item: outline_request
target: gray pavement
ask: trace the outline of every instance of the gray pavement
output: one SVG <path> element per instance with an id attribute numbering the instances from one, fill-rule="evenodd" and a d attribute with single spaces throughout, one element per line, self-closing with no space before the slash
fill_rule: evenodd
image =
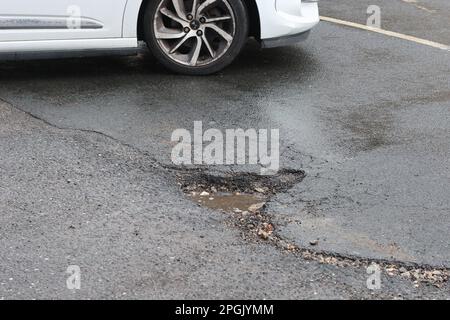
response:
<path id="1" fill-rule="evenodd" d="M 377 298 L 449 298 L 448 283 L 439 289 L 428 285 L 415 286 L 410 280 L 383 275 L 383 290 L 372 292 L 366 288 L 365 266 L 343 267 L 310 261 L 298 255 L 286 253 L 263 241 L 249 241 L 242 237 L 240 230 L 229 225 L 228 215 L 197 206 L 186 198 L 178 187 L 170 159 L 172 131 L 177 128 L 191 129 L 196 119 L 215 128 L 280 128 L 282 148 L 281 167 L 306 171 L 306 178 L 292 188 L 273 197 L 267 207 L 279 237 L 300 247 L 347 257 L 450 267 L 449 141 L 450 99 L 449 85 L 450 53 L 418 44 L 323 22 L 307 41 L 294 47 L 261 50 L 251 41 L 236 63 L 217 76 L 194 78 L 169 74 L 145 53 L 138 57 L 98 58 L 0 64 L 0 155 L 0 219 L 1 231 L 0 297 L 11 298 Z M 449 44 L 442 26 L 448 26 L 446 1 L 422 1 L 437 10 L 426 35 L 407 15 L 412 14 L 418 18 L 431 13 L 403 1 L 379 1 L 389 7 L 385 28 Z M 321 1 L 322 15 L 359 22 L 365 16 L 364 1 Z M 65 288 L 65 270 L 69 264 L 81 265 L 83 270 L 83 290 L 73 293 Z M 209 173 L 253 170 L 247 168 L 207 167 Z M 312 239 L 319 239 L 317 246 L 309 246 Z"/>
<path id="2" fill-rule="evenodd" d="M 321 15 L 358 23 L 362 24 L 366 24 L 368 16 L 367 12 L 367 8 L 372 5 L 379 6 L 381 15 L 381 28 L 429 40 L 448 45 L 450 45 L 450 34 L 448 31 L 448 21 L 450 21 L 450 2 L 443 0 L 337 0 L 320 0 L 321 11 Z"/>

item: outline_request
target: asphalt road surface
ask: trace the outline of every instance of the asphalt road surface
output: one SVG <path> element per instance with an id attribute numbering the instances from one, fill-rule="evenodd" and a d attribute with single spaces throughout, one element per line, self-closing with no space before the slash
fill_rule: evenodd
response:
<path id="1" fill-rule="evenodd" d="M 307 41 L 292 47 L 261 50 L 251 41 L 236 63 L 218 75 L 206 77 L 188 77 L 169 74 L 145 52 L 138 56 L 0 63 L 0 299 L 29 298 L 374 298 L 450 298 L 449 283 L 421 282 L 389 271 L 391 267 L 445 274 L 450 266 L 450 75 L 450 52 L 417 43 L 322 21 Z M 265 210 L 274 225 L 277 238 L 301 249 L 292 253 L 269 241 L 254 239 L 233 224 L 229 214 L 199 206 L 183 193 L 170 157 L 173 144 L 169 139 L 176 128 L 192 129 L 195 120 L 210 128 L 224 129 L 245 128 L 280 129 L 282 169 L 305 170 L 304 180 L 270 198 Z M 322 15 L 365 24 L 367 5 L 378 4 L 382 10 L 382 28 L 449 45 L 449 4 L 446 0 L 413 1 L 321 1 Z M 368 290 L 366 267 L 373 262 L 383 265 L 381 290 Z M 202 167 L 208 175 L 242 175 L 256 168 L 243 166 Z M 67 290 L 65 269 L 70 265 L 81 266 L 81 290 Z M 304 252 L 319 255 L 312 260 Z"/>

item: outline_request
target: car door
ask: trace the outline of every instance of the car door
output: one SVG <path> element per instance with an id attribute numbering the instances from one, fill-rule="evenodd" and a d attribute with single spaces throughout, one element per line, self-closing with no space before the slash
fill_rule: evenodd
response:
<path id="1" fill-rule="evenodd" d="M 0 42 L 11 41 L 50 40 L 91 39 L 118 38 L 122 37 L 122 25 L 124 10 L 128 0 L 0 0 Z"/>

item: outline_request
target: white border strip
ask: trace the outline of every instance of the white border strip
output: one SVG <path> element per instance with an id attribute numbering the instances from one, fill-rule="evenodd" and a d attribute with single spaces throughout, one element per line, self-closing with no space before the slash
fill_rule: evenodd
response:
<path id="1" fill-rule="evenodd" d="M 393 37 L 417 43 L 435 48 L 443 50 L 450 51 L 450 46 L 435 42 L 415 37 L 395 32 L 385 30 L 356 23 L 329 17 L 321 16 L 321 20 L 333 23 L 347 26 L 364 30 L 374 32 Z"/>

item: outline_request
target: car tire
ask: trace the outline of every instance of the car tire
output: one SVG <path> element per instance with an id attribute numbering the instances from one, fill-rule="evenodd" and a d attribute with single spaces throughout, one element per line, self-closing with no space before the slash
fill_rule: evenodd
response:
<path id="1" fill-rule="evenodd" d="M 151 0 L 146 8 L 143 21 L 144 25 L 143 29 L 146 43 L 153 55 L 167 68 L 177 73 L 189 75 L 206 75 L 216 73 L 230 64 L 240 53 L 248 38 L 249 21 L 246 7 L 241 0 Z M 194 4 L 197 4 L 194 11 Z"/>

